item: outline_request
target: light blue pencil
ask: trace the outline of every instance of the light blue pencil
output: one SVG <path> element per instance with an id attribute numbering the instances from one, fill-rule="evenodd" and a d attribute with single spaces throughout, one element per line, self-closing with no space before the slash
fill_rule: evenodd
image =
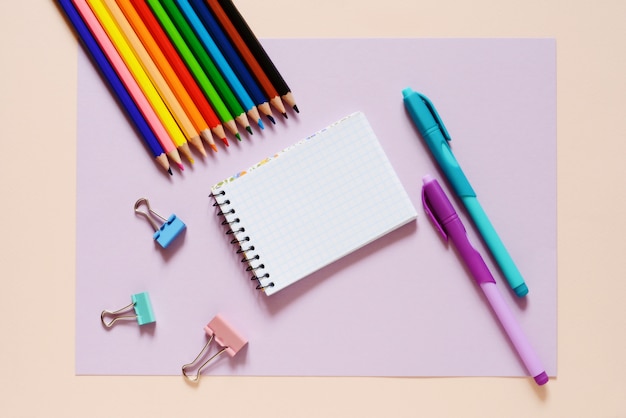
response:
<path id="1" fill-rule="evenodd" d="M 250 118 L 256 121 L 263 130 L 264 126 L 257 108 L 246 90 L 241 83 L 239 79 L 235 74 L 211 36 L 206 29 L 188 0 L 174 0 L 179 8 L 205 48 L 214 63 L 230 86 L 238 100 Z"/>

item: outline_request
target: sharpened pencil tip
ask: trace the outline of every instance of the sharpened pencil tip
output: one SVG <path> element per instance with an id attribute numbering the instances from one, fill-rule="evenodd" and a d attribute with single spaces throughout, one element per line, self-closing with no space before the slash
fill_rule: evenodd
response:
<path id="1" fill-rule="evenodd" d="M 261 129 L 265 129 L 265 127 L 262 120 L 259 118 L 257 122 Z"/>
<path id="2" fill-rule="evenodd" d="M 300 113 L 299 112 L 298 106 L 294 104 L 293 107 L 293 108 L 296 113 Z"/>
<path id="3" fill-rule="evenodd" d="M 167 171 L 171 177 L 172 175 L 173 177 L 173 173 L 171 169 L 171 168 L 168 167 Z"/>
<path id="4" fill-rule="evenodd" d="M 281 114 L 286 118 L 287 120 L 288 118 L 288 116 L 286 112 Z"/>
<path id="5" fill-rule="evenodd" d="M 253 135 L 253 132 L 251 127 L 249 126 L 248 126 L 245 128 L 247 132 L 251 135 Z"/>
<path id="6" fill-rule="evenodd" d="M 214 144 L 210 144 L 211 149 L 215 152 L 218 152 L 218 149 L 216 145 Z"/>
<path id="7" fill-rule="evenodd" d="M 271 124 L 276 124 L 276 122 L 274 118 L 272 118 L 274 117 L 270 115 L 266 115 L 268 119 L 273 123 Z"/>
<path id="8" fill-rule="evenodd" d="M 238 140 L 241 141 L 241 137 L 239 133 L 237 132 L 235 135 Z"/>
<path id="9" fill-rule="evenodd" d="M 229 143 L 226 137 L 222 137 L 224 138 L 221 138 L 222 142 L 228 147 L 229 147 Z"/>
<path id="10" fill-rule="evenodd" d="M 177 165 L 181 171 L 184 171 L 184 167 L 182 163 L 177 163 Z"/>

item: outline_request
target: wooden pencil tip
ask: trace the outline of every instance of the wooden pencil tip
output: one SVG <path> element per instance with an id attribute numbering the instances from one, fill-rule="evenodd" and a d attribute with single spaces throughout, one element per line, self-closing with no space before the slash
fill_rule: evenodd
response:
<path id="1" fill-rule="evenodd" d="M 235 135 L 238 140 L 241 141 L 241 137 L 238 131 Z"/>
<path id="2" fill-rule="evenodd" d="M 181 171 L 184 171 L 184 167 L 182 163 L 177 163 L 177 165 Z"/>
<path id="3" fill-rule="evenodd" d="M 293 108 L 296 113 L 300 113 L 297 104 L 296 106 L 294 103 Z"/>
<path id="4" fill-rule="evenodd" d="M 271 124 L 276 124 L 276 122 L 274 118 L 272 118 L 274 117 L 270 115 L 266 115 L 268 119 L 273 123 Z"/>
<path id="5" fill-rule="evenodd" d="M 171 177 L 172 175 L 173 177 L 173 173 L 170 167 L 168 167 L 167 171 Z"/>
<path id="6" fill-rule="evenodd" d="M 229 147 L 229 143 L 226 137 L 225 137 L 221 138 L 221 139 L 226 146 Z"/>
<path id="7" fill-rule="evenodd" d="M 247 132 L 251 135 L 253 135 L 253 132 L 251 127 L 250 126 L 246 126 L 246 128 L 245 128 Z"/>
<path id="8" fill-rule="evenodd" d="M 218 149 L 216 145 L 214 144 L 210 144 L 211 149 L 215 152 L 218 152 Z"/>
<path id="9" fill-rule="evenodd" d="M 288 116 L 286 112 L 281 114 L 286 118 L 287 120 L 288 118 Z"/>
<path id="10" fill-rule="evenodd" d="M 266 128 L 265 127 L 263 121 L 259 118 L 257 122 L 257 123 L 262 130 Z"/>

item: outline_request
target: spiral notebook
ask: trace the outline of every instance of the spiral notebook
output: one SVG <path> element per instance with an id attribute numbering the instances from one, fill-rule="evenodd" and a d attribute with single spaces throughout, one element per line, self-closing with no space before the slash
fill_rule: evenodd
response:
<path id="1" fill-rule="evenodd" d="M 258 288 L 269 296 L 401 226 L 417 219 L 416 211 L 364 114 L 357 111 L 244 171 L 213 186 L 211 192 L 231 243 L 235 246 Z"/>

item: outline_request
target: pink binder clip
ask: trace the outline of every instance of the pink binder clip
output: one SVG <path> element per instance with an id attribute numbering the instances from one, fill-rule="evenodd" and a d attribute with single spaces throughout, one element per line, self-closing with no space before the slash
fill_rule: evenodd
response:
<path id="1" fill-rule="evenodd" d="M 183 375 L 191 382 L 196 382 L 199 380 L 201 371 L 213 360 L 225 352 L 231 357 L 235 356 L 247 343 L 248 341 L 239 334 L 218 314 L 205 326 L 205 331 L 209 337 L 209 339 L 201 351 L 191 363 L 183 365 L 182 370 Z M 186 372 L 186 370 L 197 363 L 205 354 L 208 350 L 211 343 L 213 340 L 221 347 L 218 352 L 209 357 L 199 368 L 195 376 L 189 376 Z"/>

